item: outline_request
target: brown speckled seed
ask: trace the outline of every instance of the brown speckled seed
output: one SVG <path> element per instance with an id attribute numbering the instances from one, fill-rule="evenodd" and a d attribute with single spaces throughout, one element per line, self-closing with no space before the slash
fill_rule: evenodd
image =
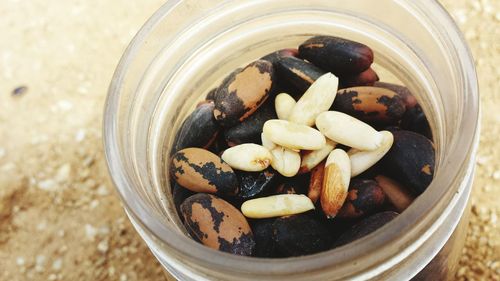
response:
<path id="1" fill-rule="evenodd" d="M 244 120 L 258 109 L 263 102 L 267 99 L 273 83 L 274 72 L 272 63 L 263 60 L 259 60 L 250 64 L 241 70 L 237 70 L 232 73 L 224 80 L 223 84 L 219 87 L 215 96 L 215 104 L 214 115 L 216 120 L 222 125 L 226 127 L 231 127 Z"/>
<path id="2" fill-rule="evenodd" d="M 198 148 L 187 148 L 177 152 L 173 155 L 170 169 L 171 175 L 177 183 L 192 191 L 199 192 L 214 193 L 228 195 L 235 195 L 238 191 L 238 183 L 236 175 L 230 166 L 222 161 L 220 157 L 207 150 Z"/>
<path id="3" fill-rule="evenodd" d="M 251 229 L 245 217 L 233 206 L 227 202 L 215 196 L 203 193 L 200 193 L 187 198 L 181 206 L 181 211 L 184 218 L 184 224 L 188 232 L 194 239 L 207 246 L 214 249 L 238 255 L 251 256 L 255 247 L 255 243 Z"/>
<path id="4" fill-rule="evenodd" d="M 383 191 L 376 181 L 372 180 L 352 179 L 350 183 L 347 199 L 339 212 L 338 217 L 349 218 L 357 218 L 374 213 L 381 208 L 385 200 L 385 195 Z"/>

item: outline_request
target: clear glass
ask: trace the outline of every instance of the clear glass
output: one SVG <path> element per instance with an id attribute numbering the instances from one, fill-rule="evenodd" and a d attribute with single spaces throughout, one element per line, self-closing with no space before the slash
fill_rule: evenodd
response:
<path id="1" fill-rule="evenodd" d="M 328 0 L 295 1 L 291 0 L 232 0 L 228 1 L 170 0 L 147 22 L 128 47 L 117 69 L 109 90 L 104 119 L 104 141 L 109 170 L 131 221 L 163 266 L 173 275 L 182 280 L 313 280 L 373 279 L 396 280 L 411 279 L 435 257 L 440 270 L 445 266 L 448 276 L 454 267 L 437 256 L 456 228 L 465 209 L 471 187 L 474 159 L 478 142 L 479 100 L 473 60 L 461 35 L 450 17 L 437 2 L 429 0 L 358 0 L 354 1 Z M 374 50 L 377 64 L 391 72 L 415 93 L 431 122 L 437 153 L 437 165 L 434 180 L 426 192 L 396 219 L 374 233 L 346 246 L 310 256 L 282 259 L 263 259 L 236 256 L 209 249 L 186 237 L 169 196 L 170 188 L 165 173 L 167 163 L 166 154 L 183 119 L 208 90 L 232 70 L 277 49 L 294 46 L 315 34 L 331 34 L 366 43 Z M 463 240 L 447 243 L 456 252 Z M 452 256 L 443 251 L 445 259 Z M 455 238 L 464 230 L 458 229 Z"/>

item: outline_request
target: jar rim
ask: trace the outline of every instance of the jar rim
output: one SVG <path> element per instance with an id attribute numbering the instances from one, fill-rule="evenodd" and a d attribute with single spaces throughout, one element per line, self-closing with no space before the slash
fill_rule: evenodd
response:
<path id="1" fill-rule="evenodd" d="M 363 247 L 364 252 L 354 251 L 345 246 L 312 255 L 282 259 L 272 259 L 237 256 L 213 250 L 199 244 L 164 225 L 152 215 L 147 203 L 139 197 L 134 195 L 132 182 L 125 171 L 124 159 L 120 156 L 120 148 L 118 142 L 116 109 L 120 101 L 121 90 L 128 67 L 148 35 L 182 0 L 169 0 L 147 21 L 126 49 L 117 67 L 110 85 L 104 111 L 103 130 L 105 153 L 110 174 L 127 212 L 136 222 L 140 224 L 158 240 L 180 253 L 208 267 L 228 268 L 239 271 L 255 271 L 258 267 L 258 273 L 281 274 L 279 273 L 302 272 L 306 270 L 318 270 L 336 264 L 344 264 L 356 258 L 357 260 L 366 259 L 376 252 L 391 246 L 391 251 L 377 254 L 381 262 L 386 261 L 388 266 L 397 261 L 389 254 L 396 254 L 403 245 L 409 247 L 411 243 L 415 247 L 425 239 L 424 231 L 429 236 L 437 226 L 440 214 L 425 218 L 422 210 L 430 210 L 437 207 L 442 209 L 445 205 L 442 201 L 453 197 L 453 193 L 463 190 L 457 181 L 457 189 L 442 189 L 439 196 L 424 193 L 420 196 L 428 200 L 420 200 L 411 205 L 409 209 L 419 209 L 419 212 L 404 212 L 394 220 L 376 232 L 384 232 L 388 235 L 369 235 L 350 244 L 352 248 Z M 467 115 L 475 118 L 462 118 L 458 131 L 471 133 L 462 135 L 450 154 L 455 155 L 456 163 L 447 163 L 447 170 L 437 174 L 429 187 L 437 185 L 450 186 L 450 180 L 460 178 L 463 170 L 472 173 L 469 157 L 477 152 L 478 142 L 479 102 L 477 81 L 472 57 L 465 41 L 458 28 L 441 4 L 433 0 L 426 0 L 413 2 L 414 9 L 432 11 L 436 13 L 432 16 L 438 19 L 439 23 L 446 32 L 447 38 L 455 48 L 454 52 L 461 56 L 460 65 L 466 95 L 470 97 L 465 110 Z M 408 228 L 420 228 L 421 231 L 410 236 L 400 234 Z M 397 221 L 407 221 L 402 224 L 396 224 Z M 388 245 L 387 241 L 392 241 L 393 245 Z M 128 200 L 134 197 L 138 200 Z"/>

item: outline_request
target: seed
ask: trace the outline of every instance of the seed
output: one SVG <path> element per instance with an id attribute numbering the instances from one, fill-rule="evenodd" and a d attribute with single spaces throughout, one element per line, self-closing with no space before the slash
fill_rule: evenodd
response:
<path id="1" fill-rule="evenodd" d="M 267 102 L 257 110 L 257 111 L 242 122 L 230 128 L 226 128 L 224 132 L 225 138 L 229 146 L 233 146 L 238 145 L 244 143 L 259 143 L 262 130 L 264 123 L 268 120 L 277 118 L 275 111 L 271 102 Z"/>
<path id="2" fill-rule="evenodd" d="M 321 76 L 325 74 L 325 71 L 321 69 L 310 63 L 298 58 L 294 57 L 285 57 L 278 60 L 275 64 L 278 81 L 284 81 L 283 84 L 286 82 L 292 93 L 300 96 Z"/>
<path id="3" fill-rule="evenodd" d="M 236 176 L 234 172 L 229 165 L 223 162 L 221 158 L 207 150 L 196 148 L 186 148 L 175 153 L 172 157 L 170 171 L 176 182 L 180 185 L 194 192 L 216 193 L 223 195 L 233 195 L 237 193 L 238 189 L 238 184 Z"/>
<path id="4" fill-rule="evenodd" d="M 334 244 L 335 247 L 341 246 L 352 242 L 361 238 L 375 231 L 383 226 L 398 216 L 398 213 L 390 211 L 386 211 L 384 212 L 378 213 L 370 216 L 362 220 L 354 225 L 348 230 L 342 234 Z"/>
<path id="5" fill-rule="evenodd" d="M 304 175 L 299 175 L 294 177 L 288 178 L 284 178 L 282 183 L 278 186 L 274 193 L 277 194 L 307 194 L 307 191 L 308 185 L 310 181 L 310 175 L 308 174 L 302 174 Z"/>
<path id="6" fill-rule="evenodd" d="M 333 111 L 320 113 L 316 119 L 316 125 L 320 132 L 330 139 L 338 143 L 362 150 L 375 150 L 380 146 L 383 138 L 381 134 L 367 124 L 359 120 L 344 113 Z"/>
<path id="7" fill-rule="evenodd" d="M 229 148 L 223 152 L 221 158 L 230 166 L 235 169 L 244 171 L 253 172 L 261 171 L 265 169 L 270 165 L 272 157 L 271 153 L 267 149 L 262 146 L 256 144 L 248 143 L 246 144 L 242 144 Z"/>
<path id="8" fill-rule="evenodd" d="M 326 161 L 324 173 L 323 182 L 321 193 L 321 204 L 323 211 L 328 218 L 334 218 L 346 200 L 350 180 L 351 170 L 349 156 L 342 149 L 334 149 L 329 155 Z"/>
<path id="9" fill-rule="evenodd" d="M 284 216 L 302 213 L 314 209 L 314 206 L 310 199 L 306 196 L 301 194 L 281 194 L 262 198 L 252 199 L 244 202 L 241 207 L 242 213 L 249 218 L 268 218 Z"/>
<path id="10" fill-rule="evenodd" d="M 406 86 L 402 86 L 400 85 L 377 81 L 374 84 L 375 87 L 385 88 L 395 92 L 402 98 L 404 102 L 407 109 L 409 109 L 414 107 L 419 104 L 418 103 L 416 99 Z"/>
<path id="11" fill-rule="evenodd" d="M 261 60 L 265 60 L 270 62 L 273 64 L 274 64 L 280 60 L 287 57 L 294 57 L 298 56 L 298 51 L 297 49 L 289 48 L 285 48 L 287 49 L 282 49 L 268 54 L 265 56 L 261 58 Z"/>
<path id="12" fill-rule="evenodd" d="M 400 127 L 404 130 L 412 131 L 427 137 L 428 139 L 432 139 L 432 132 L 427 118 L 420 105 L 417 105 L 407 110 L 401 121 Z"/>
<path id="13" fill-rule="evenodd" d="M 254 251 L 254 257 L 265 257 L 269 258 L 276 257 L 277 253 L 276 247 L 276 243 L 274 240 L 274 229 L 273 224 L 276 219 L 260 219 L 251 221 L 251 226 L 254 237 L 256 243 L 256 247 Z"/>
<path id="14" fill-rule="evenodd" d="M 260 105 L 267 99 L 273 83 L 274 71 L 271 63 L 267 61 L 259 60 L 250 64 L 241 70 L 236 70 L 227 77 L 218 89 L 216 95 L 214 114 L 216 120 L 225 127 L 231 127 L 244 120 L 257 110 Z"/>
<path id="15" fill-rule="evenodd" d="M 294 123 L 303 125 L 312 126 L 314 125 L 316 117 L 321 113 L 328 110 L 333 103 L 337 92 L 338 82 L 338 78 L 330 73 L 326 73 L 315 81 L 298 101 L 292 110 L 288 118 L 288 120 Z"/>
<path id="16" fill-rule="evenodd" d="M 194 110 L 184 121 L 178 131 L 173 144 L 172 153 L 174 153 L 188 147 L 193 147 L 208 148 L 214 141 L 218 134 L 220 128 L 213 116 L 214 104 L 212 101 L 201 105 Z"/>
<path id="17" fill-rule="evenodd" d="M 324 147 L 320 149 L 316 150 L 308 151 L 304 151 L 302 158 L 301 165 L 299 172 L 300 173 L 306 173 L 310 171 L 315 167 L 329 155 L 332 150 L 336 147 L 336 143 L 330 140 L 331 139 L 326 139 L 326 143 Z"/>
<path id="18" fill-rule="evenodd" d="M 276 144 L 292 149 L 297 149 L 314 150 L 321 149 L 326 143 L 325 137 L 317 130 L 307 126 L 297 124 L 284 120 L 269 120 L 264 124 L 263 131 L 264 135 L 271 141 Z"/>
<path id="19" fill-rule="evenodd" d="M 176 183 L 174 183 L 172 189 L 172 196 L 175 208 L 182 221 L 184 219 L 183 218 L 180 207 L 183 202 L 189 197 L 193 195 L 194 195 L 194 193 L 188 189 L 183 187 L 180 185 Z"/>
<path id="20" fill-rule="evenodd" d="M 350 88 L 348 87 L 367 86 L 373 86 L 375 82 L 379 80 L 379 78 L 377 74 L 372 68 L 368 68 L 368 69 L 360 73 L 355 75 L 345 76 L 339 77 L 339 89 Z"/>
<path id="21" fill-rule="evenodd" d="M 317 36 L 309 39 L 299 46 L 299 55 L 301 58 L 309 61 L 322 69 L 329 71 L 338 76 L 354 75 L 362 72 L 369 68 L 373 61 L 374 56 L 372 50 L 367 46 L 363 44 L 349 40 L 341 38 L 329 36 Z"/>
<path id="22" fill-rule="evenodd" d="M 279 119 L 283 120 L 287 120 L 288 117 L 291 111 L 295 105 L 296 103 L 295 99 L 289 95 L 285 93 L 280 93 L 282 94 L 277 95 L 275 101 L 275 110 L 277 115 Z"/>
<path id="23" fill-rule="evenodd" d="M 406 107 L 402 98 L 395 92 L 384 88 L 366 87 L 354 87 L 345 89 L 338 91 L 337 96 L 331 109 L 348 114 L 365 122 L 385 125 L 390 124 L 394 124 L 400 121 L 406 111 Z"/>
<path id="24" fill-rule="evenodd" d="M 314 167 L 311 171 L 311 175 L 310 180 L 308 192 L 307 196 L 309 197 L 314 204 L 316 204 L 316 203 L 320 197 L 322 188 L 324 175 L 325 165 L 326 161 L 324 161 Z"/>
<path id="25" fill-rule="evenodd" d="M 388 200 L 396 207 L 397 211 L 401 213 L 403 211 L 414 201 L 415 197 L 404 187 L 399 183 L 385 176 L 380 175 L 375 177 L 375 179 L 384 192 Z"/>
<path id="26" fill-rule="evenodd" d="M 382 171 L 383 173 L 399 182 L 403 185 L 411 189 L 414 195 L 418 195 L 422 193 L 432 181 L 434 172 L 435 158 L 435 153 L 433 145 L 431 141 L 422 135 L 409 131 L 393 131 L 394 142 L 390 150 L 384 157 L 382 161 L 383 168 Z"/>
<path id="27" fill-rule="evenodd" d="M 340 210 L 337 216 L 340 218 L 357 218 L 371 214 L 381 209 L 385 200 L 385 195 L 381 187 L 374 180 L 352 179 L 350 183 L 347 199 Z"/>
<path id="28" fill-rule="evenodd" d="M 207 94 L 205 98 L 206 101 L 215 101 L 216 94 L 218 89 L 216 88 L 214 88 L 210 90 Z"/>
<path id="29" fill-rule="evenodd" d="M 274 143 L 265 136 L 264 133 L 261 133 L 261 138 L 262 146 L 271 151 L 278 146 Z"/>
<path id="30" fill-rule="evenodd" d="M 331 235 L 327 228 L 321 223 L 307 215 L 301 214 L 299 215 L 289 216 L 276 219 L 273 224 L 274 239 L 276 243 L 276 247 L 280 254 L 285 257 L 306 255 L 328 250 L 330 247 L 332 242 Z"/>
<path id="31" fill-rule="evenodd" d="M 255 248 L 255 243 L 252 232 L 248 223 L 244 216 L 233 206 L 227 202 L 210 194 L 199 193 L 190 197 L 184 201 L 181 206 L 181 211 L 184 218 L 184 224 L 188 232 L 194 239 L 211 248 L 234 254 L 246 256 L 250 256 Z"/>
<path id="32" fill-rule="evenodd" d="M 299 153 L 291 150 L 287 148 L 279 146 L 275 148 L 271 151 L 272 157 L 271 166 L 282 175 L 286 177 L 292 177 L 296 175 L 300 167 L 301 162 L 301 158 Z"/>
<path id="33" fill-rule="evenodd" d="M 240 184 L 239 192 L 237 196 L 242 199 L 249 199 L 269 194 L 273 190 L 275 186 L 278 174 L 273 170 L 269 168 L 261 172 L 254 172 L 236 171 L 237 178 Z"/>
<path id="34" fill-rule="evenodd" d="M 354 177 L 362 173 L 367 170 L 380 160 L 390 149 L 393 143 L 394 138 L 391 132 L 387 131 L 381 131 L 380 133 L 382 136 L 382 141 L 381 146 L 374 150 L 370 151 L 360 151 L 356 149 L 352 149 L 348 151 L 351 163 L 351 177 Z"/>

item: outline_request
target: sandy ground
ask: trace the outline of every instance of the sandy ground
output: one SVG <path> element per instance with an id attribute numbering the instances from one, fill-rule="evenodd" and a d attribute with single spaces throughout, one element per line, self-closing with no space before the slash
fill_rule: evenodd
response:
<path id="1" fill-rule="evenodd" d="M 102 107 L 113 71 L 125 47 L 142 24 L 164 2 L 159 0 L 128 1 L 124 0 L 67 0 L 32 0 L 28 1 L 2 0 L 0 6 L 0 123 L 0 280 L 163 280 L 164 276 L 160 267 L 129 223 L 108 177 L 102 150 L 101 131 Z M 457 280 L 500 280 L 500 232 L 497 219 L 500 211 L 497 201 L 500 195 L 500 145 L 497 138 L 500 133 L 500 93 L 498 89 L 500 74 L 500 0 L 483 1 L 447 0 L 442 2 L 458 22 L 471 46 L 477 65 L 483 104 L 482 134 L 476 181 L 472 199 L 473 215 L 468 231 L 467 245 L 462 258 Z"/>

